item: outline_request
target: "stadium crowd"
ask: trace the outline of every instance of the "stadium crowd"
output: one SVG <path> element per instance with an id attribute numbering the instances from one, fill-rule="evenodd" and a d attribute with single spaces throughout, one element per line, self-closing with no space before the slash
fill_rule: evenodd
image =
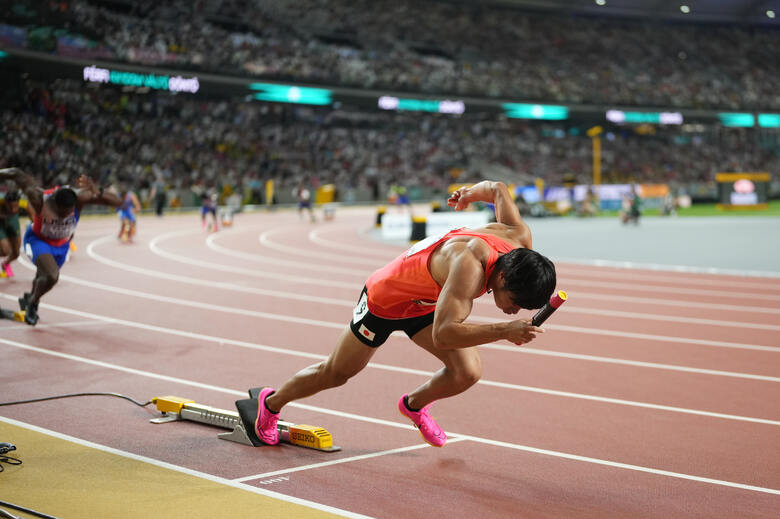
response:
<path id="1" fill-rule="evenodd" d="M 574 175 L 578 182 L 590 183 L 592 158 L 591 141 L 579 127 L 555 123 L 526 122 L 498 117 L 461 117 L 399 113 L 367 113 L 232 100 L 198 100 L 180 95 L 123 92 L 120 88 L 84 84 L 74 80 L 59 80 L 50 84 L 28 82 L 25 102 L 21 109 L 0 111 L 0 167 L 20 166 L 40 176 L 46 184 L 64 183 L 86 173 L 104 181 L 142 190 L 161 178 L 187 205 L 187 192 L 196 195 L 208 188 L 222 189 L 227 183 L 235 191 L 253 193 L 254 203 L 260 203 L 258 192 L 265 180 L 272 179 L 287 191 L 305 177 L 313 184 L 334 183 L 342 193 L 357 188 L 383 194 L 392 182 L 442 193 L 452 181 L 472 181 L 506 171 L 518 179 L 544 178 L 547 183 L 560 184 L 566 176 Z M 777 171 L 780 167 L 780 139 L 775 132 L 771 146 L 763 146 L 756 132 L 742 129 L 704 129 L 697 133 L 686 133 L 681 128 L 661 127 L 653 135 L 641 135 L 632 128 L 610 128 L 603 141 L 603 177 L 608 183 L 633 181 L 712 184 L 717 171 Z"/>
<path id="2" fill-rule="evenodd" d="M 535 14 L 494 6 L 489 8 L 437 1 L 391 0 L 256 0 L 90 1 L 0 0 L 0 41 L 72 55 L 276 79 L 465 96 L 481 96 L 570 103 L 730 109 L 780 109 L 780 31 L 738 26 L 695 25 Z M 48 39 L 40 37 L 42 24 L 57 28 Z"/>

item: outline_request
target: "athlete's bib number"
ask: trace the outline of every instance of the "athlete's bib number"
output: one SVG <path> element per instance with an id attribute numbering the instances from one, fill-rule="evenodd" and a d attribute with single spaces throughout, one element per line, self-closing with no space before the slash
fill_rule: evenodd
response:
<path id="1" fill-rule="evenodd" d="M 357 323 L 368 313 L 367 298 L 367 293 L 363 291 L 362 295 L 353 311 L 353 322 Z"/>
<path id="2" fill-rule="evenodd" d="M 75 230 L 77 223 L 75 216 L 71 216 L 61 219 L 57 218 L 47 219 L 43 219 L 40 230 L 40 236 L 44 237 L 51 240 L 58 240 L 68 238 L 72 235 Z"/>
<path id="3" fill-rule="evenodd" d="M 425 238 L 417 243 L 408 250 L 406 256 L 407 258 L 417 253 L 426 249 L 443 238 L 450 230 L 434 235 Z"/>

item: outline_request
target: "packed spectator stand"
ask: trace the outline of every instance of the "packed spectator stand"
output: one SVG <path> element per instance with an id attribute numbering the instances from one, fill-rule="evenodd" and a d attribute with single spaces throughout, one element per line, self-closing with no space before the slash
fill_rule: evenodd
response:
<path id="1" fill-rule="evenodd" d="M 573 103 L 742 110 L 780 110 L 780 31 L 740 26 L 670 24 L 532 13 L 503 8 L 473 9 L 445 2 L 342 0 L 275 1 L 255 0 L 133 2 L 121 0 L 54 2 L 0 1 L 0 24 L 25 31 L 24 47 L 63 55 L 282 80 L 418 92 Z M 377 194 L 394 181 L 429 193 L 443 191 L 451 181 L 474 180 L 506 169 L 521 178 L 560 183 L 566 175 L 588 183 L 591 173 L 591 142 L 580 126 L 562 123 L 534 123 L 473 115 L 460 117 L 311 108 L 251 103 L 238 99 L 191 99 L 160 93 L 141 93 L 85 85 L 77 81 L 28 82 L 20 105 L 0 114 L 0 165 L 19 165 L 61 182 L 85 172 L 142 189 L 161 176 L 178 194 L 224 184 L 252 194 L 266 178 L 291 187 L 305 176 L 315 183 L 335 183 L 344 197 L 357 190 Z M 649 134 L 628 127 L 607 131 L 602 156 L 605 181 L 668 182 L 706 192 L 717 171 L 779 171 L 780 139 L 777 132 L 707 127 L 657 127 Z"/>
<path id="2" fill-rule="evenodd" d="M 504 168 L 527 180 L 542 178 L 551 183 L 562 183 L 565 174 L 575 174 L 580 182 L 588 182 L 591 174 L 591 139 L 561 124 L 543 124 L 492 118 L 455 118 L 439 115 L 352 112 L 223 100 L 205 101 L 176 96 L 124 93 L 116 89 L 87 86 L 76 81 L 59 81 L 52 84 L 31 85 L 23 111 L 4 110 L 0 118 L 0 131 L 4 136 L 0 149 L 4 161 L 38 172 L 50 172 L 49 182 L 62 182 L 83 173 L 142 188 L 161 175 L 178 191 L 231 184 L 235 190 L 248 190 L 252 183 L 274 178 L 282 187 L 291 187 L 305 176 L 318 183 L 334 183 L 346 193 L 353 189 L 371 190 L 374 183 L 381 183 L 382 191 L 393 182 L 442 193 L 450 182 L 479 179 L 486 171 Z M 778 170 L 777 147 L 762 148 L 748 131 L 686 133 L 680 128 L 668 128 L 654 135 L 638 135 L 631 130 L 608 134 L 604 144 L 603 167 L 606 181 L 631 181 L 711 184 L 715 171 Z"/>
<path id="3" fill-rule="evenodd" d="M 780 31 L 771 28 L 679 24 L 528 13 L 501 7 L 469 7 L 461 3 L 402 0 L 246 0 L 149 2 L 77 0 L 66 2 L 4 0 L 0 22 L 15 26 L 46 25 L 62 30 L 47 45 L 66 55 L 88 54 L 135 63 L 184 66 L 207 71 L 372 88 L 379 87 L 431 93 L 513 98 L 551 102 L 733 109 L 780 109 Z"/>

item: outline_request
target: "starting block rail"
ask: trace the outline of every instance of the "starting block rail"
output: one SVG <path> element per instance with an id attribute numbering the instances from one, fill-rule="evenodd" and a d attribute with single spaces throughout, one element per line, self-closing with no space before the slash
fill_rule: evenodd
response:
<path id="1" fill-rule="evenodd" d="M 149 421 L 157 424 L 186 420 L 232 430 L 231 432 L 219 433 L 218 438 L 252 446 L 256 445 L 249 436 L 239 416 L 238 412 L 216 408 L 196 403 L 191 400 L 174 396 L 155 397 L 153 401 L 162 415 Z M 341 447 L 334 446 L 332 435 L 325 429 L 320 427 L 302 424 L 296 424 L 280 420 L 277 425 L 280 441 L 290 444 L 327 452 L 341 451 Z"/>
<path id="2" fill-rule="evenodd" d="M 24 323 L 25 319 L 26 311 L 15 311 L 7 309 L 0 308 L 0 318 L 11 320 Z"/>

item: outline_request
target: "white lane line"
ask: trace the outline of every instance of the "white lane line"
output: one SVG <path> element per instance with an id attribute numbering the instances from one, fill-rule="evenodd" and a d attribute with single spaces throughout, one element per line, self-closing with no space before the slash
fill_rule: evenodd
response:
<path id="1" fill-rule="evenodd" d="M 588 286 L 595 286 L 603 288 L 612 288 L 658 292 L 676 293 L 724 298 L 740 297 L 750 299 L 758 299 L 776 301 L 780 301 L 780 295 L 762 294 L 755 294 L 735 295 L 733 291 L 712 290 L 691 288 L 660 286 L 656 284 L 620 283 L 605 281 L 571 279 L 566 276 L 559 276 L 560 286 L 568 284 Z M 271 248 L 284 247 L 273 243 L 267 237 L 276 231 L 267 231 L 260 236 L 267 236 L 261 240 L 263 244 Z M 286 253 L 299 256 L 310 254 L 310 251 L 285 246 Z M 308 264 L 291 262 L 287 264 L 304 267 Z M 383 266 L 378 263 L 377 268 Z M 775 275 L 780 277 L 780 272 Z"/>
<path id="2" fill-rule="evenodd" d="M 266 279 L 271 279 L 294 283 L 310 285 L 311 284 L 332 287 L 353 289 L 363 287 L 360 283 L 343 282 L 319 278 L 289 275 L 277 272 L 267 272 L 263 270 L 255 269 L 249 269 L 199 260 L 166 251 L 160 248 L 158 242 L 162 235 L 149 243 L 149 247 L 152 252 L 157 255 L 178 262 L 207 268 L 211 270 L 233 273 L 254 277 Z M 226 254 L 220 251 L 221 247 L 217 246 L 211 248 L 221 253 Z M 213 234 L 206 239 L 207 246 Z M 257 256 L 251 255 L 253 260 L 257 260 Z"/>
<path id="3" fill-rule="evenodd" d="M 326 327 L 334 329 L 342 329 L 346 324 L 309 319 L 293 316 L 241 309 L 159 295 L 83 280 L 69 276 L 61 276 L 62 279 L 86 286 L 131 296 L 197 308 L 221 312 L 309 325 Z M 646 340 L 656 340 L 662 342 L 686 343 L 712 347 L 728 347 L 738 349 L 778 352 L 780 347 L 736 343 L 698 339 L 693 339 L 599 329 L 595 329 L 553 324 L 549 324 L 544 327 L 552 330 L 569 331 Z M 474 316 L 470 319 L 485 322 L 500 322 L 495 318 Z M 482 347 L 490 349 L 507 349 L 506 345 L 487 344 Z M 20 260 L 21 264 L 31 269 L 33 267 L 27 260 Z M 395 331 L 394 335 L 398 336 L 403 335 Z"/>
<path id="4" fill-rule="evenodd" d="M 146 276 L 220 289 L 302 301 L 342 306 L 352 308 L 355 304 L 354 300 L 339 299 L 310 295 L 299 294 L 285 291 L 248 287 L 233 283 L 210 281 L 199 278 L 178 275 L 134 266 L 109 259 L 97 253 L 95 248 L 109 240 L 113 240 L 114 236 L 107 236 L 89 243 L 87 247 L 87 254 L 96 261 L 112 267 Z M 615 310 L 586 308 L 574 305 L 567 305 L 567 313 L 580 313 L 637 319 L 680 322 L 691 324 L 702 324 L 716 326 L 775 330 L 780 331 L 780 325 L 706 319 L 634 312 L 624 312 Z M 488 300 L 478 299 L 478 304 L 494 307 L 494 303 Z M 182 258 L 177 261 L 186 260 L 192 263 L 205 263 Z M 272 274 L 262 274 L 266 277 L 279 279 Z"/>
<path id="5" fill-rule="evenodd" d="M 677 287 L 656 286 L 644 284 L 628 283 L 620 283 L 598 280 L 587 280 L 569 279 L 568 276 L 558 280 L 560 286 L 570 286 L 568 285 L 595 287 L 605 289 L 625 289 L 635 291 L 641 291 L 671 293 L 694 295 L 724 299 L 732 299 L 736 298 L 749 299 L 753 300 L 757 299 L 773 301 L 780 301 L 780 295 L 758 294 L 754 293 L 744 294 L 739 294 L 732 291 L 725 291 L 701 289 Z M 693 301 L 689 304 L 696 305 Z"/>
<path id="6" fill-rule="evenodd" d="M 268 273 L 228 266 L 218 263 L 200 261 L 184 256 L 164 251 L 155 243 L 152 249 L 154 253 L 172 260 L 216 270 L 245 274 L 250 276 L 277 279 L 292 283 L 321 285 L 352 289 L 358 286 L 362 287 L 362 282 L 341 282 L 301 276 L 289 276 L 277 273 Z M 692 306 L 691 301 L 683 301 L 664 299 L 629 296 L 577 292 L 577 297 L 620 302 L 650 304 L 688 308 Z M 734 312 L 780 314 L 780 308 L 767 308 L 762 306 L 736 305 L 703 302 L 697 301 L 695 305 L 697 309 L 703 309 L 724 310 Z M 224 255 L 261 262 L 261 257 L 256 254 L 246 253 L 236 251 L 217 245 L 214 241 L 216 235 L 210 235 L 207 239 L 207 246 L 213 250 Z M 626 284 L 620 288 L 635 289 L 635 285 Z M 190 231 L 185 231 L 172 234 L 185 234 Z M 291 263 L 278 261 L 274 263 L 284 263 L 289 265 Z"/>
<path id="7" fill-rule="evenodd" d="M 630 312 L 608 309 L 595 309 L 574 305 L 566 305 L 566 313 L 576 313 L 621 318 L 625 318 L 635 320 L 651 320 L 669 322 L 677 322 L 689 324 L 743 328 L 780 331 L 780 325 L 736 321 L 718 320 L 662 314 L 652 314 L 641 312 Z M 493 302 L 488 299 L 480 299 L 476 302 L 481 305 L 495 306 Z"/>
<path id="8" fill-rule="evenodd" d="M 626 261 L 618 261 L 602 259 L 580 259 L 556 257 L 554 260 L 566 263 L 590 265 L 602 267 L 664 271 L 699 274 L 706 274 L 751 277 L 780 278 L 780 272 L 755 270 L 728 269 L 713 267 L 704 267 L 677 265 L 670 265 L 650 263 L 642 263 Z"/>
<path id="9" fill-rule="evenodd" d="M 179 262 L 225 272 L 238 273 L 249 276 L 270 279 L 276 279 L 294 283 L 309 284 L 346 288 L 362 287 L 362 281 L 354 283 L 317 278 L 296 276 L 275 272 L 265 272 L 261 270 L 229 266 L 223 264 L 196 260 L 190 257 L 173 253 L 164 250 L 159 246 L 162 241 L 197 233 L 190 231 L 176 231 L 159 235 L 149 242 L 149 249 L 156 255 Z M 220 254 L 251 261 L 257 263 L 268 263 L 277 265 L 290 266 L 290 262 L 286 260 L 277 258 L 268 258 L 261 255 L 232 250 L 216 244 L 215 240 L 218 235 L 212 234 L 206 238 L 206 246 Z M 317 268 L 316 264 L 307 264 L 303 272 L 308 272 Z M 220 237 L 229 234 L 235 234 L 238 230 L 220 231 Z M 340 273 L 352 275 L 354 271 L 350 269 L 340 269 Z"/>
<path id="10" fill-rule="evenodd" d="M 477 384 L 487 386 L 597 402 L 703 416 L 771 425 L 780 425 L 780 421 L 720 413 L 641 402 L 533 387 L 487 380 L 479 380 Z M 323 360 L 325 356 L 287 350 L 240 341 L 155 326 L 78 311 L 52 305 L 45 305 L 45 307 L 58 311 L 141 329 L 217 343 L 221 345 L 227 344 L 254 349 L 318 359 Z M 84 362 L 110 368 L 110 364 L 61 353 L 55 352 L 18 342 L 0 338 L 0 343 L 37 352 Z M 368 367 L 387 371 L 431 377 L 434 373 L 426 371 L 374 363 L 369 363 Z M 140 374 L 149 373 L 133 369 L 119 367 L 124 371 Z M 173 377 L 155 376 L 167 380 L 187 383 Z M 304 408 L 303 404 L 295 402 L 289 405 Z M 313 410 L 319 409 L 309 406 L 304 407 Z M 206 387 L 204 384 L 196 387 Z"/>
<path id="11" fill-rule="evenodd" d="M 293 316 L 235 308 L 160 295 L 112 286 L 68 276 L 61 275 L 60 279 L 97 289 L 136 297 L 185 306 L 219 312 L 307 325 L 324 327 L 334 329 L 343 329 L 347 324 L 303 318 Z M 725 347 L 739 349 L 776 352 L 780 351 L 780 347 L 736 343 L 698 339 L 693 339 L 599 329 L 594 329 L 564 325 L 546 324 L 545 328 L 552 330 L 569 331 L 599 335 L 613 336 L 664 342 L 685 343 L 711 347 Z M 483 348 L 504 350 L 510 348 L 495 344 L 485 344 Z M 472 320 L 490 322 L 498 322 L 493 318 L 475 316 Z M 22 265 L 33 268 L 26 260 L 19 260 Z M 397 336 L 403 335 L 398 332 L 393 333 Z"/>
<path id="12" fill-rule="evenodd" d="M 638 270 L 638 267 L 626 267 L 624 262 L 618 262 L 617 266 L 603 265 L 595 265 L 584 260 L 559 258 L 555 260 L 563 263 L 558 270 L 559 277 L 575 273 L 580 276 L 600 276 L 605 273 L 597 271 L 606 268 L 631 270 Z M 334 249 L 348 251 L 371 256 L 380 255 L 388 261 L 403 251 L 403 247 L 398 246 L 398 251 L 393 254 L 383 254 L 371 250 L 371 245 L 378 243 L 367 241 L 366 247 L 346 245 L 338 241 L 329 240 L 321 237 L 321 230 L 311 230 L 308 236 L 309 240 L 319 245 Z M 739 281 L 712 279 L 699 279 L 688 276 L 663 281 L 668 283 L 681 282 L 693 285 L 714 285 L 720 288 L 727 286 L 733 286 L 741 289 L 780 290 L 780 285 L 768 287 L 766 283 L 753 282 L 740 280 Z M 657 284 L 659 280 L 655 277 L 632 272 L 617 272 L 613 271 L 608 273 L 611 280 L 615 278 L 646 281 Z M 585 269 L 577 268 L 577 265 L 589 265 L 597 268 L 591 269 Z M 687 274 L 704 274 L 703 272 L 681 271 Z M 367 230 L 357 231 L 358 236 L 364 236 Z M 737 276 L 745 277 L 741 270 Z M 722 272 L 715 275 L 723 276 Z M 776 279 L 770 280 L 776 284 Z M 660 268 L 655 270 L 669 270 Z"/>
<path id="13" fill-rule="evenodd" d="M 550 456 L 614 467 L 697 481 L 712 484 L 768 493 L 780 494 L 779 490 L 695 476 L 606 460 L 532 447 L 456 433 L 451 433 L 459 437 L 477 442 Z M 220 387 L 177 378 L 92 360 L 72 355 L 55 352 L 11 341 L 0 339 L 0 343 L 72 360 L 146 377 L 174 382 L 192 387 L 196 387 L 243 396 L 245 392 Z M 407 429 L 412 427 L 407 424 L 400 424 L 349 413 L 345 413 L 312 406 L 296 405 L 297 401 L 288 405 L 337 416 L 353 418 L 378 424 L 390 425 Z M 774 425 L 780 425 L 779 421 Z"/>
<path id="14" fill-rule="evenodd" d="M 682 322 L 692 324 L 703 324 L 711 326 L 729 326 L 780 331 L 780 325 L 775 325 L 706 319 L 692 318 L 679 316 L 659 315 L 651 315 L 643 313 L 633 312 L 624 312 L 613 310 L 590 309 L 573 306 L 567 306 L 567 311 L 595 315 L 603 315 L 613 317 L 624 317 L 634 319 L 647 319 L 677 322 Z M 274 249 L 298 255 L 301 254 L 300 248 L 284 246 L 272 242 L 269 237 L 274 235 L 288 232 L 287 228 L 275 229 L 277 230 L 266 231 L 261 234 L 259 239 L 262 244 Z M 327 256 L 336 259 L 342 258 L 346 261 L 351 261 L 355 258 L 351 257 L 332 255 Z M 322 257 L 322 253 L 318 253 L 318 257 Z M 768 296 L 773 298 L 776 296 Z"/>
<path id="15" fill-rule="evenodd" d="M 483 348 L 527 354 L 531 354 L 566 358 L 650 368 L 661 369 L 711 375 L 760 380 L 775 382 L 780 382 L 780 378 L 776 377 L 698 368 L 675 365 L 645 362 L 618 358 L 594 356 L 588 355 L 537 349 L 525 347 L 519 347 L 501 344 L 491 343 L 482 346 Z M 103 260 L 96 257 L 101 262 L 131 271 L 140 271 L 148 275 L 170 279 L 181 278 L 181 276 L 159 275 L 154 271 L 148 271 L 120 264 L 111 260 Z M 352 302 L 333 300 L 333 304 L 342 304 L 342 306 L 352 306 Z M 475 320 L 483 320 L 489 322 L 497 322 L 501 320 L 488 318 L 484 319 L 475 318 Z M 336 323 L 331 323 L 333 328 L 340 328 L 344 326 Z M 210 282 L 203 282 L 196 280 L 200 284 L 211 286 Z M 396 336 L 405 336 L 401 333 L 395 333 Z M 87 249 L 91 250 L 92 242 Z M 278 292 L 271 295 L 279 295 Z"/>
<path id="16" fill-rule="evenodd" d="M 289 258 L 274 257 L 257 253 L 248 253 L 240 251 L 235 251 L 216 244 L 217 235 L 210 235 L 206 240 L 207 246 L 213 250 L 222 254 L 259 263 L 282 265 L 288 267 L 296 267 L 300 269 L 304 272 L 319 271 L 343 274 L 360 277 L 364 279 L 368 277 L 375 269 L 369 270 L 357 270 L 353 268 L 344 268 L 332 266 L 318 265 L 315 261 L 305 262 L 296 262 Z M 177 232 L 172 232 L 156 237 L 150 245 L 156 253 L 159 251 L 158 245 L 161 241 L 188 234 L 194 234 L 190 231 L 179 231 Z M 237 232 L 236 230 L 219 232 L 220 237 Z M 381 262 L 377 261 L 377 268 L 382 267 Z"/>
<path id="17" fill-rule="evenodd" d="M 275 492 L 195 470 L 99 444 L 9 418 L 0 416 L 0 421 L 15 426 L 40 433 L 86 447 L 159 467 L 227 486 L 276 499 L 344 517 L 355 519 L 370 519 L 370 517 L 319 503 Z"/>
<path id="18" fill-rule="evenodd" d="M 610 279 L 633 280 L 639 280 L 654 283 L 674 284 L 681 283 L 688 285 L 713 286 L 720 288 L 733 287 L 743 290 L 753 290 L 780 291 L 780 280 L 774 279 L 768 279 L 764 282 L 750 281 L 746 279 L 734 280 L 727 279 L 722 275 L 718 275 L 719 278 L 699 279 L 688 275 L 676 277 L 658 278 L 662 276 L 644 275 L 640 273 L 627 271 L 623 272 L 613 270 L 607 271 L 608 267 L 598 267 L 590 270 L 580 269 L 568 262 L 556 263 L 558 275 L 562 276 L 571 275 L 582 277 L 599 277 L 606 274 Z"/>
<path id="19" fill-rule="evenodd" d="M 83 328 L 105 326 L 105 323 L 92 321 L 76 321 L 53 324 L 40 324 L 35 326 L 35 329 L 39 330 L 41 329 L 60 328 L 79 327 L 77 328 L 85 327 Z M 28 330 L 27 326 L 22 326 L 20 322 L 18 326 L 9 326 L 3 328 L 4 332 L 17 331 L 24 331 Z"/>
<path id="20" fill-rule="evenodd" d="M 635 465 L 564 453 L 501 441 L 486 439 L 465 435 L 465 439 L 494 446 L 507 448 L 583 462 L 647 473 L 681 479 L 758 492 L 780 495 L 780 490 L 715 479 L 658 469 Z"/>
<path id="21" fill-rule="evenodd" d="M 571 293 L 578 298 L 615 302 L 619 302 L 679 307 L 690 308 L 693 304 L 689 301 L 675 301 L 663 299 L 627 296 L 612 294 L 600 294 L 585 292 Z M 731 312 L 763 313 L 772 314 L 780 314 L 780 308 L 770 308 L 755 306 L 722 304 L 701 302 L 696 302 L 694 306 L 698 309 L 724 310 Z"/>
<path id="22" fill-rule="evenodd" d="M 589 361 L 658 369 L 710 375 L 757 380 L 772 382 L 780 382 L 780 377 L 769 376 L 735 372 L 708 369 L 666 364 L 606 357 L 536 349 L 525 347 L 518 349 L 521 353 Z M 506 346 L 507 350 L 510 350 L 511 346 Z"/>
<path id="23" fill-rule="evenodd" d="M 427 443 L 391 449 L 329 461 L 307 465 L 282 469 L 270 472 L 233 479 L 233 481 L 242 482 L 259 479 L 308 470 L 364 460 L 389 455 L 412 451 L 430 447 Z M 448 432 L 447 444 L 456 443 L 467 439 L 463 437 L 450 437 Z"/>
<path id="24" fill-rule="evenodd" d="M 294 247 L 282 245 L 271 241 L 269 237 L 274 235 L 288 233 L 294 228 L 288 226 L 262 232 L 258 237 L 259 242 L 264 246 L 287 254 L 302 255 L 312 255 L 312 251 L 307 248 Z M 331 254 L 318 251 L 314 254 L 318 260 L 320 259 L 328 259 L 342 263 L 352 263 L 368 265 L 375 269 L 382 266 L 381 260 L 377 259 L 360 258 L 353 255 L 337 254 Z"/>
<path id="25" fill-rule="evenodd" d="M 593 309 L 576 306 L 567 307 L 567 312 L 571 312 L 584 314 L 626 318 L 634 320 L 658 320 L 668 322 L 675 322 L 711 326 L 718 326 L 767 330 L 780 331 L 780 325 L 734 321 L 730 321 L 669 315 L 650 314 L 637 312 L 630 312 L 614 310 Z"/>
<path id="26" fill-rule="evenodd" d="M 315 326 L 320 326 L 335 329 L 342 329 L 347 324 L 344 324 L 273 313 L 248 310 L 182 299 L 112 286 L 68 276 L 61 275 L 60 279 L 97 289 L 168 303 L 220 312 Z M 545 328 L 552 330 L 571 331 L 581 333 L 653 340 L 664 342 L 669 342 L 693 344 L 704 346 L 725 347 L 739 349 L 780 352 L 780 347 L 738 343 L 700 339 L 692 339 L 680 337 L 645 334 L 553 324 L 546 324 Z M 32 267 L 26 260 L 20 260 L 21 264 Z M 474 316 L 475 320 L 491 319 Z"/>
<path id="27" fill-rule="evenodd" d="M 396 247 L 394 251 L 388 246 L 388 251 L 379 251 L 373 250 L 379 243 L 366 241 L 364 246 L 352 246 L 328 240 L 320 237 L 321 229 L 316 229 L 311 231 L 308 235 L 309 240 L 318 245 L 337 250 L 343 252 L 347 251 L 351 252 L 379 258 L 387 262 L 403 252 L 403 247 Z M 354 231 L 354 227 L 348 228 Z"/>
<path id="28" fill-rule="evenodd" d="M 780 351 L 780 347 L 767 346 L 719 341 L 712 341 L 701 339 L 692 339 L 617 331 L 613 330 L 595 329 L 552 324 L 547 324 L 546 328 L 554 330 L 573 331 L 587 331 L 583 333 L 601 334 L 622 337 L 647 339 L 651 337 L 658 337 L 661 342 L 678 342 L 709 346 L 766 351 Z M 682 322 L 687 322 L 699 324 L 730 326 L 763 329 L 780 329 L 780 326 L 757 323 L 746 323 L 735 321 L 719 321 L 694 318 L 685 318 L 653 314 L 645 314 L 625 312 L 625 317 L 659 320 L 667 320 L 690 319 Z M 341 300 L 331 300 L 335 304 L 348 307 L 353 305 L 353 301 Z M 283 297 L 288 292 L 278 291 L 273 291 L 271 295 L 278 297 Z M 597 313 L 603 311 L 588 309 L 579 309 L 584 313 Z M 119 268 L 126 268 L 122 264 L 105 259 L 106 263 L 110 261 Z M 196 306 L 195 302 L 182 300 L 182 304 Z M 475 320 L 489 320 L 494 318 L 474 316 Z M 476 300 L 480 304 L 493 305 L 487 301 Z M 173 278 L 161 273 L 157 276 L 172 279 Z M 604 310 L 604 315 L 611 315 L 612 311 Z M 296 319 L 290 316 L 283 316 L 285 320 Z M 92 251 L 92 242 L 87 249 Z M 488 322 L 499 322 L 498 319 Z M 266 312 L 266 316 L 274 316 Z M 92 253 L 96 258 L 97 256 L 93 251 Z M 145 297 L 143 294 L 137 297 Z M 297 294 L 295 298 L 301 298 Z M 223 311 L 231 311 L 223 308 Z M 618 316 L 622 312 L 617 312 Z M 331 323 L 331 327 L 336 323 Z"/>
<path id="29" fill-rule="evenodd" d="M 692 344 L 704 346 L 775 352 L 780 351 L 780 347 L 738 343 L 700 339 L 686 338 L 648 334 L 617 331 L 612 330 L 596 329 L 565 325 L 554 324 L 545 324 L 546 328 L 554 330 L 603 335 L 625 338 L 649 340 L 654 341 Z"/>
<path id="30" fill-rule="evenodd" d="M 89 243 L 87 247 L 87 254 L 93 259 L 98 262 L 115 268 L 149 277 L 174 281 L 182 283 L 208 287 L 218 289 L 228 290 L 272 297 L 280 297 L 295 300 L 353 307 L 355 303 L 344 300 L 289 292 L 281 292 L 274 290 L 250 287 L 234 283 L 211 281 L 199 278 L 179 275 L 134 266 L 109 259 L 95 252 L 95 246 L 115 238 L 111 236 L 107 236 Z M 260 272 L 261 276 L 272 279 L 280 279 L 272 273 Z M 259 274 L 255 271 L 239 272 L 251 275 Z M 192 263 L 206 263 L 193 260 Z M 356 285 L 350 288 L 360 288 Z"/>

